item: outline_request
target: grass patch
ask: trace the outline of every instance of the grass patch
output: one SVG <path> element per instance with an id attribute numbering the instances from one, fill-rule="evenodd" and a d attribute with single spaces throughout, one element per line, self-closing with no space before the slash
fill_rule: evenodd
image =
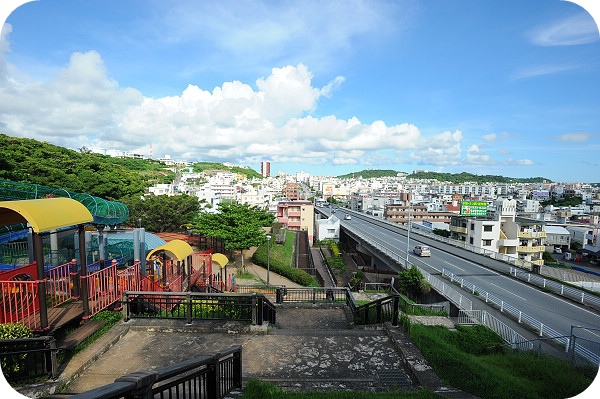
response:
<path id="1" fill-rule="evenodd" d="M 445 383 L 485 399 L 524 398 L 532 399 L 563 398 L 575 396 L 585 390 L 592 382 L 597 369 L 576 369 L 570 362 L 547 355 L 540 355 L 536 353 L 513 352 L 504 348 L 502 339 L 491 330 L 483 326 L 457 326 L 458 331 L 451 331 L 441 326 L 428 326 L 413 324 L 410 327 L 410 335 L 436 373 Z"/>
<path id="2" fill-rule="evenodd" d="M 267 243 L 261 244 L 254 253 L 252 258 L 255 264 L 265 267 L 266 268 L 269 263 L 271 271 L 289 279 L 303 286 L 310 287 L 318 287 L 319 285 L 315 278 L 303 270 L 291 266 L 294 250 L 294 233 L 290 231 L 286 231 L 286 239 L 284 244 L 275 244 L 273 237 L 270 246 L 270 256 L 268 250 Z"/>
<path id="3" fill-rule="evenodd" d="M 238 279 L 242 279 L 253 280 L 256 278 L 254 274 L 251 273 L 246 271 L 238 270 L 238 271 L 235 276 L 237 280 Z"/>
<path id="4" fill-rule="evenodd" d="M 441 398 L 430 391 L 422 390 L 415 392 L 411 392 L 393 391 L 381 393 L 377 393 L 358 391 L 311 392 L 286 392 L 272 384 L 256 380 L 250 380 L 247 385 L 241 399 L 428 399 Z"/>

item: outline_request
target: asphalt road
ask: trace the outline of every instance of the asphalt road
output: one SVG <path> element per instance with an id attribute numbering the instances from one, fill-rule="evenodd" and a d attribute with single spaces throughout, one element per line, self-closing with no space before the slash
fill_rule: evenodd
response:
<path id="1" fill-rule="evenodd" d="M 590 345 L 597 354 L 600 347 L 600 314 L 593 310 L 583 307 L 572 301 L 544 291 L 539 288 L 483 266 L 478 261 L 482 256 L 465 250 L 458 256 L 443 250 L 443 244 L 436 246 L 415 232 L 411 232 L 409 245 L 407 245 L 407 237 L 395 231 L 383 228 L 356 214 L 340 208 L 336 210 L 336 215 L 341 221 L 342 227 L 348 227 L 359 231 L 368 236 L 373 242 L 377 242 L 381 245 L 396 253 L 400 259 L 406 259 L 408 249 L 408 257 L 410 262 L 433 274 L 444 269 L 457 275 L 504 301 L 559 333 L 566 336 L 570 335 L 572 326 L 582 326 L 592 328 L 586 332 L 588 337 L 598 343 Z M 419 243 L 431 246 L 431 257 L 425 258 L 416 257 L 412 253 L 412 248 Z M 351 220 L 344 220 L 345 213 L 353 215 Z M 504 264 L 507 271 L 511 266 Z"/>

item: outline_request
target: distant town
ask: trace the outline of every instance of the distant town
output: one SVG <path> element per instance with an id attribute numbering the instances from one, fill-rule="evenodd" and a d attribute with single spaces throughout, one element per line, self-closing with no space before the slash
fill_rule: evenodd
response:
<path id="1" fill-rule="evenodd" d="M 372 178 L 364 178 L 357 173 L 353 178 L 341 178 L 329 176 L 314 176 L 304 172 L 271 175 L 272 164 L 267 161 L 261 163 L 261 178 L 249 178 L 243 174 L 220 170 L 205 170 L 199 173 L 193 171 L 193 163 L 177 161 L 167 156 L 158 160 L 173 168 L 178 177 L 170 184 L 158 184 L 148 189 L 148 194 L 161 195 L 175 195 L 182 193 L 198 197 L 205 212 L 212 212 L 222 200 L 231 200 L 270 210 L 286 228 L 309 231 L 309 241 L 335 239 L 339 236 L 339 221 L 334 213 L 326 221 L 315 215 L 314 208 L 334 205 L 353 212 L 359 212 L 400 225 L 430 231 L 445 231 L 448 236 L 488 250 L 505 254 L 533 264 L 543 264 L 543 252 L 563 253 L 574 249 L 593 263 L 597 261 L 600 250 L 597 241 L 600 211 L 600 188 L 584 183 L 471 183 L 455 184 L 433 180 L 407 178 L 407 173 L 399 173 L 395 176 Z M 478 213 L 466 214 L 466 209 L 479 209 Z M 227 167 L 245 168 L 232 164 L 223 164 Z M 532 232 L 525 240 L 523 231 Z M 475 202 L 477 207 L 464 207 Z M 559 205 L 569 199 L 568 205 Z"/>

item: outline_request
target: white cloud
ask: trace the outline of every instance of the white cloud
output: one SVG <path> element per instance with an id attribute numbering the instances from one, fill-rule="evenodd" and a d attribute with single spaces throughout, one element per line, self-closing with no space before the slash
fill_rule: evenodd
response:
<path id="1" fill-rule="evenodd" d="M 577 14 L 552 23 L 547 25 L 538 27 L 530 32 L 530 38 L 533 43 L 540 46 L 559 46 L 578 45 L 591 43 L 600 39 L 598 28 L 590 14 L 586 12 L 582 12 Z"/>
<path id="2" fill-rule="evenodd" d="M 136 89 L 122 87 L 110 77 L 100 54 L 95 51 L 73 53 L 67 66 L 45 82 L 32 81 L 16 74 L 0 88 L 0 125 L 4 134 L 32 138 L 75 149 L 83 147 L 127 151 L 149 155 L 150 144 L 156 157 L 168 154 L 192 161 L 208 160 L 227 161 L 243 164 L 256 162 L 267 157 L 275 162 L 295 162 L 311 164 L 349 165 L 356 164 L 385 165 L 399 160 L 432 165 L 450 165 L 490 163 L 489 157 L 476 147 L 471 147 L 464 158 L 461 154 L 462 131 L 446 131 L 431 137 L 424 137 L 417 126 L 407 123 L 389 125 L 380 120 L 367 124 L 354 117 L 344 120 L 332 115 L 318 118 L 311 115 L 322 97 L 334 95 L 336 90 L 344 81 L 344 77 L 337 77 L 320 87 L 313 85 L 314 76 L 304 64 L 272 69 L 270 75 L 257 79 L 255 88 L 240 81 L 225 82 L 209 91 L 191 83 L 180 94 L 157 98 L 145 97 Z M 8 48 L 4 35 L 1 48 L 5 52 Z"/>
<path id="3" fill-rule="evenodd" d="M 531 160 L 529 159 L 514 159 L 510 158 L 503 162 L 507 165 L 524 166 L 528 166 L 536 164 Z"/>
<path id="4" fill-rule="evenodd" d="M 579 133 L 570 133 L 562 134 L 555 137 L 560 141 L 567 142 L 584 142 L 589 140 L 591 135 L 588 133 L 581 132 Z"/>

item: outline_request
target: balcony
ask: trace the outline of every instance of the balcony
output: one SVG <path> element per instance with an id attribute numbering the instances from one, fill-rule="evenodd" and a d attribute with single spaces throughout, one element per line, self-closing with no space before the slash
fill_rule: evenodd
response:
<path id="1" fill-rule="evenodd" d="M 468 229 L 466 227 L 456 226 L 450 225 L 449 227 L 450 231 L 459 233 L 466 234 L 468 233 Z"/>
<path id="2" fill-rule="evenodd" d="M 541 245 L 537 246 L 518 246 L 516 250 L 520 253 L 526 253 L 530 254 L 534 253 L 543 252 L 545 251 L 545 246 Z"/>
<path id="3" fill-rule="evenodd" d="M 519 243 L 519 240 L 515 238 L 516 239 L 512 239 L 507 238 L 503 239 L 499 239 L 498 242 L 499 247 L 517 247 Z"/>
<path id="4" fill-rule="evenodd" d="M 539 231 L 535 232 L 529 231 L 519 231 L 518 233 L 518 237 L 521 238 L 527 239 L 542 238 L 546 238 L 547 236 L 546 232 L 544 231 Z"/>
<path id="5" fill-rule="evenodd" d="M 297 210 L 291 211 L 290 209 L 287 213 L 288 218 L 295 217 L 300 217 L 301 215 L 301 211 L 295 211 Z"/>

